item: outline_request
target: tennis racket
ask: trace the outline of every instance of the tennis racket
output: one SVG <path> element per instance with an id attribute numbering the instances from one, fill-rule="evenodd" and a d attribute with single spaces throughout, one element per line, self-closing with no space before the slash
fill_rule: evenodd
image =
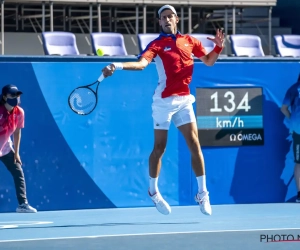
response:
<path id="1" fill-rule="evenodd" d="M 81 86 L 74 89 L 70 94 L 68 98 L 68 104 L 72 111 L 79 115 L 87 115 L 91 113 L 95 108 L 97 105 L 98 100 L 98 96 L 97 93 L 100 82 L 103 81 L 104 77 L 102 73 L 101 76 L 93 83 L 85 86 Z M 91 87 L 96 84 L 96 88 L 95 92 Z"/>

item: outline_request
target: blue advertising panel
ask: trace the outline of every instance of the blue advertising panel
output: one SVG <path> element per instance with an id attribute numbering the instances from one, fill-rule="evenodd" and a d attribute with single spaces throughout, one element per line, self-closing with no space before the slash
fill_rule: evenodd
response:
<path id="1" fill-rule="evenodd" d="M 150 64 L 144 71 L 135 72 L 125 71 L 115 72 L 114 76 L 106 79 L 99 86 L 97 107 L 90 115 L 80 116 L 71 111 L 68 105 L 68 97 L 73 88 L 95 82 L 107 62 L 70 58 L 65 61 L 49 61 L 43 60 L 0 62 L 1 85 L 12 83 L 17 85 L 24 93 L 21 98 L 21 105 L 25 111 L 25 128 L 23 129 L 20 153 L 27 184 L 28 201 L 39 210 L 103 208 L 153 206 L 147 194 L 148 186 L 148 159 L 153 147 L 153 126 L 151 112 L 152 96 L 156 87 L 158 78 L 154 64 Z M 205 137 L 205 133 L 198 133 L 206 164 L 207 184 L 212 204 L 230 204 L 292 201 L 297 193 L 293 179 L 293 157 L 288 125 L 280 109 L 285 92 L 297 80 L 300 69 L 298 61 L 282 61 L 278 60 L 222 60 L 210 68 L 196 60 L 192 83 L 190 84 L 191 92 L 197 99 L 194 105 L 199 130 L 216 132 L 220 139 Z M 197 190 L 196 178 L 192 170 L 190 155 L 183 137 L 173 124 L 168 134 L 168 144 L 163 158 L 162 169 L 159 179 L 159 189 L 170 205 L 195 205 L 193 198 Z M 14 211 L 17 205 L 13 180 L 4 166 L 0 165 L 0 212 Z"/>

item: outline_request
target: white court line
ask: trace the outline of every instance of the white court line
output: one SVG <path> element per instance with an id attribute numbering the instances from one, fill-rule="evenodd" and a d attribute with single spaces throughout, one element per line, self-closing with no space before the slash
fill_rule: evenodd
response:
<path id="1" fill-rule="evenodd" d="M 29 226 L 40 225 L 47 224 L 51 224 L 54 222 L 48 221 L 9 221 L 1 222 L 0 220 L 0 229 L 16 228 L 20 226 Z"/>
<path id="2" fill-rule="evenodd" d="M 201 231 L 197 231 L 177 232 L 169 232 L 153 233 L 149 233 L 129 234 L 124 234 L 108 235 L 104 235 L 84 236 L 80 236 L 62 237 L 42 238 L 25 239 L 7 240 L 0 240 L 0 243 L 11 242 L 35 241 L 54 240 L 73 239 L 94 238 L 116 237 L 140 236 L 162 235 L 190 234 L 203 233 L 217 233 L 238 232 L 245 232 L 266 231 L 287 230 L 300 230 L 300 228 L 271 228 L 269 229 L 251 229 L 231 230 L 219 230 Z"/>
<path id="3" fill-rule="evenodd" d="M 11 224 L 26 225 L 35 225 L 46 224 L 50 224 L 54 222 L 49 221 L 2 221 L 4 222 L 0 221 L 0 225 L 5 224 Z"/>

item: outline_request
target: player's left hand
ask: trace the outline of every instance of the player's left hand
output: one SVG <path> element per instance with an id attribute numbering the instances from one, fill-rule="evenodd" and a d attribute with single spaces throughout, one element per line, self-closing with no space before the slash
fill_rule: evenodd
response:
<path id="1" fill-rule="evenodd" d="M 18 163 L 21 165 L 22 165 L 21 158 L 20 160 L 20 155 L 16 153 L 14 155 L 14 162 L 15 164 Z"/>
<path id="2" fill-rule="evenodd" d="M 217 46 L 222 48 L 223 46 L 224 48 L 225 36 L 225 35 L 221 29 L 217 29 L 216 34 L 217 35 L 213 38 L 209 37 L 206 38 L 209 40 L 210 40 L 216 44 Z"/>

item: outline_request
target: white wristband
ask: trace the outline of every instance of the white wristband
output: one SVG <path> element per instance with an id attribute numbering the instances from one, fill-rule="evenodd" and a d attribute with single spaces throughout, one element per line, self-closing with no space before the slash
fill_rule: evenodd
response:
<path id="1" fill-rule="evenodd" d="M 115 70 L 123 70 L 123 64 L 121 63 L 111 63 L 115 66 Z"/>

